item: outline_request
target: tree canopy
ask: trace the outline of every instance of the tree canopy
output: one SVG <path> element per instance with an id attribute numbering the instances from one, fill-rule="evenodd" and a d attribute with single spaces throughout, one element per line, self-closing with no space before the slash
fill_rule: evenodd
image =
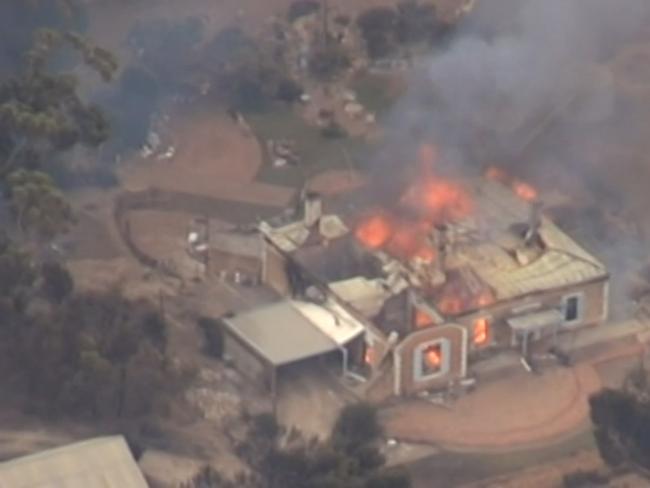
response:
<path id="1" fill-rule="evenodd" d="M 407 45 L 417 43 L 432 43 L 440 39 L 446 33 L 447 27 L 438 19 L 434 3 L 421 2 L 414 0 L 406 0 L 399 3 L 394 7 L 375 7 L 362 12 L 357 19 L 357 24 L 364 40 L 369 57 L 373 59 L 384 58 L 394 53 L 400 45 Z"/>
<path id="2" fill-rule="evenodd" d="M 650 383 L 647 371 L 642 367 L 629 374 L 624 386 L 621 390 L 605 389 L 591 396 L 589 402 L 592 422 L 594 426 L 594 433 L 601 456 L 608 465 L 616 467 L 622 466 L 637 467 L 643 470 L 650 470 Z"/>
<path id="3" fill-rule="evenodd" d="M 375 409 L 367 404 L 350 405 L 343 409 L 329 439 L 325 442 L 304 439 L 300 435 L 288 434 L 275 423 L 273 417 L 266 415 L 253 418 L 247 440 L 240 445 L 238 451 L 252 469 L 252 475 L 241 475 L 235 480 L 227 480 L 210 467 L 203 468 L 184 488 L 290 488 L 410 488 L 411 484 L 407 473 L 399 469 L 388 469 L 384 467 L 384 458 L 377 447 L 381 429 L 378 423 Z"/>
<path id="4" fill-rule="evenodd" d="M 72 415 L 89 418 L 131 418 L 148 414 L 160 407 L 180 388 L 181 371 L 171 365 L 167 357 L 167 324 L 150 303 L 126 300 L 118 291 L 95 293 L 75 291 L 72 277 L 61 263 L 47 262 L 38 266 L 6 239 L 0 248 L 0 369 L 6 390 L 22 396 L 26 409 L 49 415 Z"/>
<path id="5" fill-rule="evenodd" d="M 78 34 L 45 29 L 37 32 L 30 49 L 25 53 L 23 66 L 12 75 L 0 81 L 0 186 L 9 202 L 11 211 L 21 235 L 49 239 L 67 227 L 72 217 L 70 207 L 50 176 L 60 164 L 63 153 L 78 145 L 97 147 L 109 137 L 109 125 L 99 106 L 84 102 L 79 93 L 79 82 L 75 75 L 56 69 L 58 56 L 64 53 L 76 52 L 85 65 L 98 74 L 103 81 L 111 80 L 117 68 L 116 60 L 109 52 L 92 44 Z"/>

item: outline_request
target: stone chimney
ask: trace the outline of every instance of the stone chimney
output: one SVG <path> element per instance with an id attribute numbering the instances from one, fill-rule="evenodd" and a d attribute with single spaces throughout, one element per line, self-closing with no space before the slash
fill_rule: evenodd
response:
<path id="1" fill-rule="evenodd" d="M 524 237 L 524 241 L 526 245 L 530 244 L 537 238 L 542 222 L 542 215 L 543 203 L 539 201 L 536 201 L 530 204 L 530 210 L 529 219 L 527 225 L 527 229 Z"/>
<path id="2" fill-rule="evenodd" d="M 320 194 L 313 192 L 306 192 L 303 201 L 304 216 L 303 219 L 305 226 L 309 228 L 316 224 L 322 216 L 322 200 Z"/>

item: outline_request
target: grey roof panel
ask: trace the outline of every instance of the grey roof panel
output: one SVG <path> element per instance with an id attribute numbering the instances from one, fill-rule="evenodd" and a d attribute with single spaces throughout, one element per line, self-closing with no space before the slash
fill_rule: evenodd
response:
<path id="1" fill-rule="evenodd" d="M 88 440 L 0 463 L 0 488 L 147 488 L 147 484 L 123 437 L 115 436 Z"/>
<path id="2" fill-rule="evenodd" d="M 335 342 L 322 332 L 289 301 L 286 300 L 246 312 L 231 318 L 224 319 L 225 326 L 234 334 L 274 365 L 278 366 L 332 351 L 338 348 Z"/>

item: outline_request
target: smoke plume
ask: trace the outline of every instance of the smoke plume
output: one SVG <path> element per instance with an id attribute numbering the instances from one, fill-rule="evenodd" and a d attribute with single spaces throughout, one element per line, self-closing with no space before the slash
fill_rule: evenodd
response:
<path id="1" fill-rule="evenodd" d="M 565 196 L 564 206 L 572 207 L 573 212 L 559 212 L 563 217 L 561 223 L 609 265 L 619 292 L 624 288 L 619 279 L 625 277 L 643 253 L 644 227 L 650 228 L 645 209 L 648 199 L 645 181 L 650 181 L 649 146 L 645 133 L 650 125 L 650 96 L 636 98 L 620 89 L 628 76 L 636 76 L 650 87 L 650 69 L 634 74 L 634 68 L 642 59 L 625 63 L 618 62 L 632 43 L 646 43 L 650 53 L 650 32 L 644 32 L 650 18 L 650 1 L 641 0 L 478 0 L 476 10 L 466 19 L 451 44 L 417 67 L 409 90 L 388 118 L 390 141 L 375 165 L 383 180 L 394 181 L 395 175 L 402 172 L 404 157 L 423 140 L 433 141 L 441 148 L 443 161 L 457 170 L 476 173 L 483 165 L 497 164 L 520 176 L 529 178 L 550 196 L 552 191 Z"/>

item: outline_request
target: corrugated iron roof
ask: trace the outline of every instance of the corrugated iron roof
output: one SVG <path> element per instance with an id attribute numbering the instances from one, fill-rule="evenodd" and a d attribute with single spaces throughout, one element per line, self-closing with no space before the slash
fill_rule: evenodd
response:
<path id="1" fill-rule="evenodd" d="M 136 462 L 133 458 L 126 442 L 122 436 L 112 436 L 93 439 L 45 451 L 6 462 L 0 463 L 0 488 L 147 488 L 147 483 Z"/>
<path id="2" fill-rule="evenodd" d="M 307 303 L 290 300 L 284 300 L 222 320 L 227 328 L 244 341 L 275 366 L 283 365 L 336 350 L 342 345 L 364 331 L 364 327 L 339 306 L 339 309 L 333 310 L 311 303 Z"/>
<path id="3" fill-rule="evenodd" d="M 500 243 L 500 237 L 510 232 L 510 227 L 514 224 L 528 221 L 530 209 L 529 204 L 519 199 L 507 188 L 495 182 L 485 181 L 477 189 L 477 208 L 480 214 L 475 218 L 489 226 L 485 231 L 487 238 L 468 245 L 459 250 L 459 258 L 466 265 L 470 266 L 483 281 L 491 287 L 499 300 L 513 298 L 535 292 L 550 290 L 589 281 L 609 276 L 603 264 L 579 245 L 547 218 L 542 217 L 539 234 L 544 250 L 527 264 L 520 264 Z"/>

